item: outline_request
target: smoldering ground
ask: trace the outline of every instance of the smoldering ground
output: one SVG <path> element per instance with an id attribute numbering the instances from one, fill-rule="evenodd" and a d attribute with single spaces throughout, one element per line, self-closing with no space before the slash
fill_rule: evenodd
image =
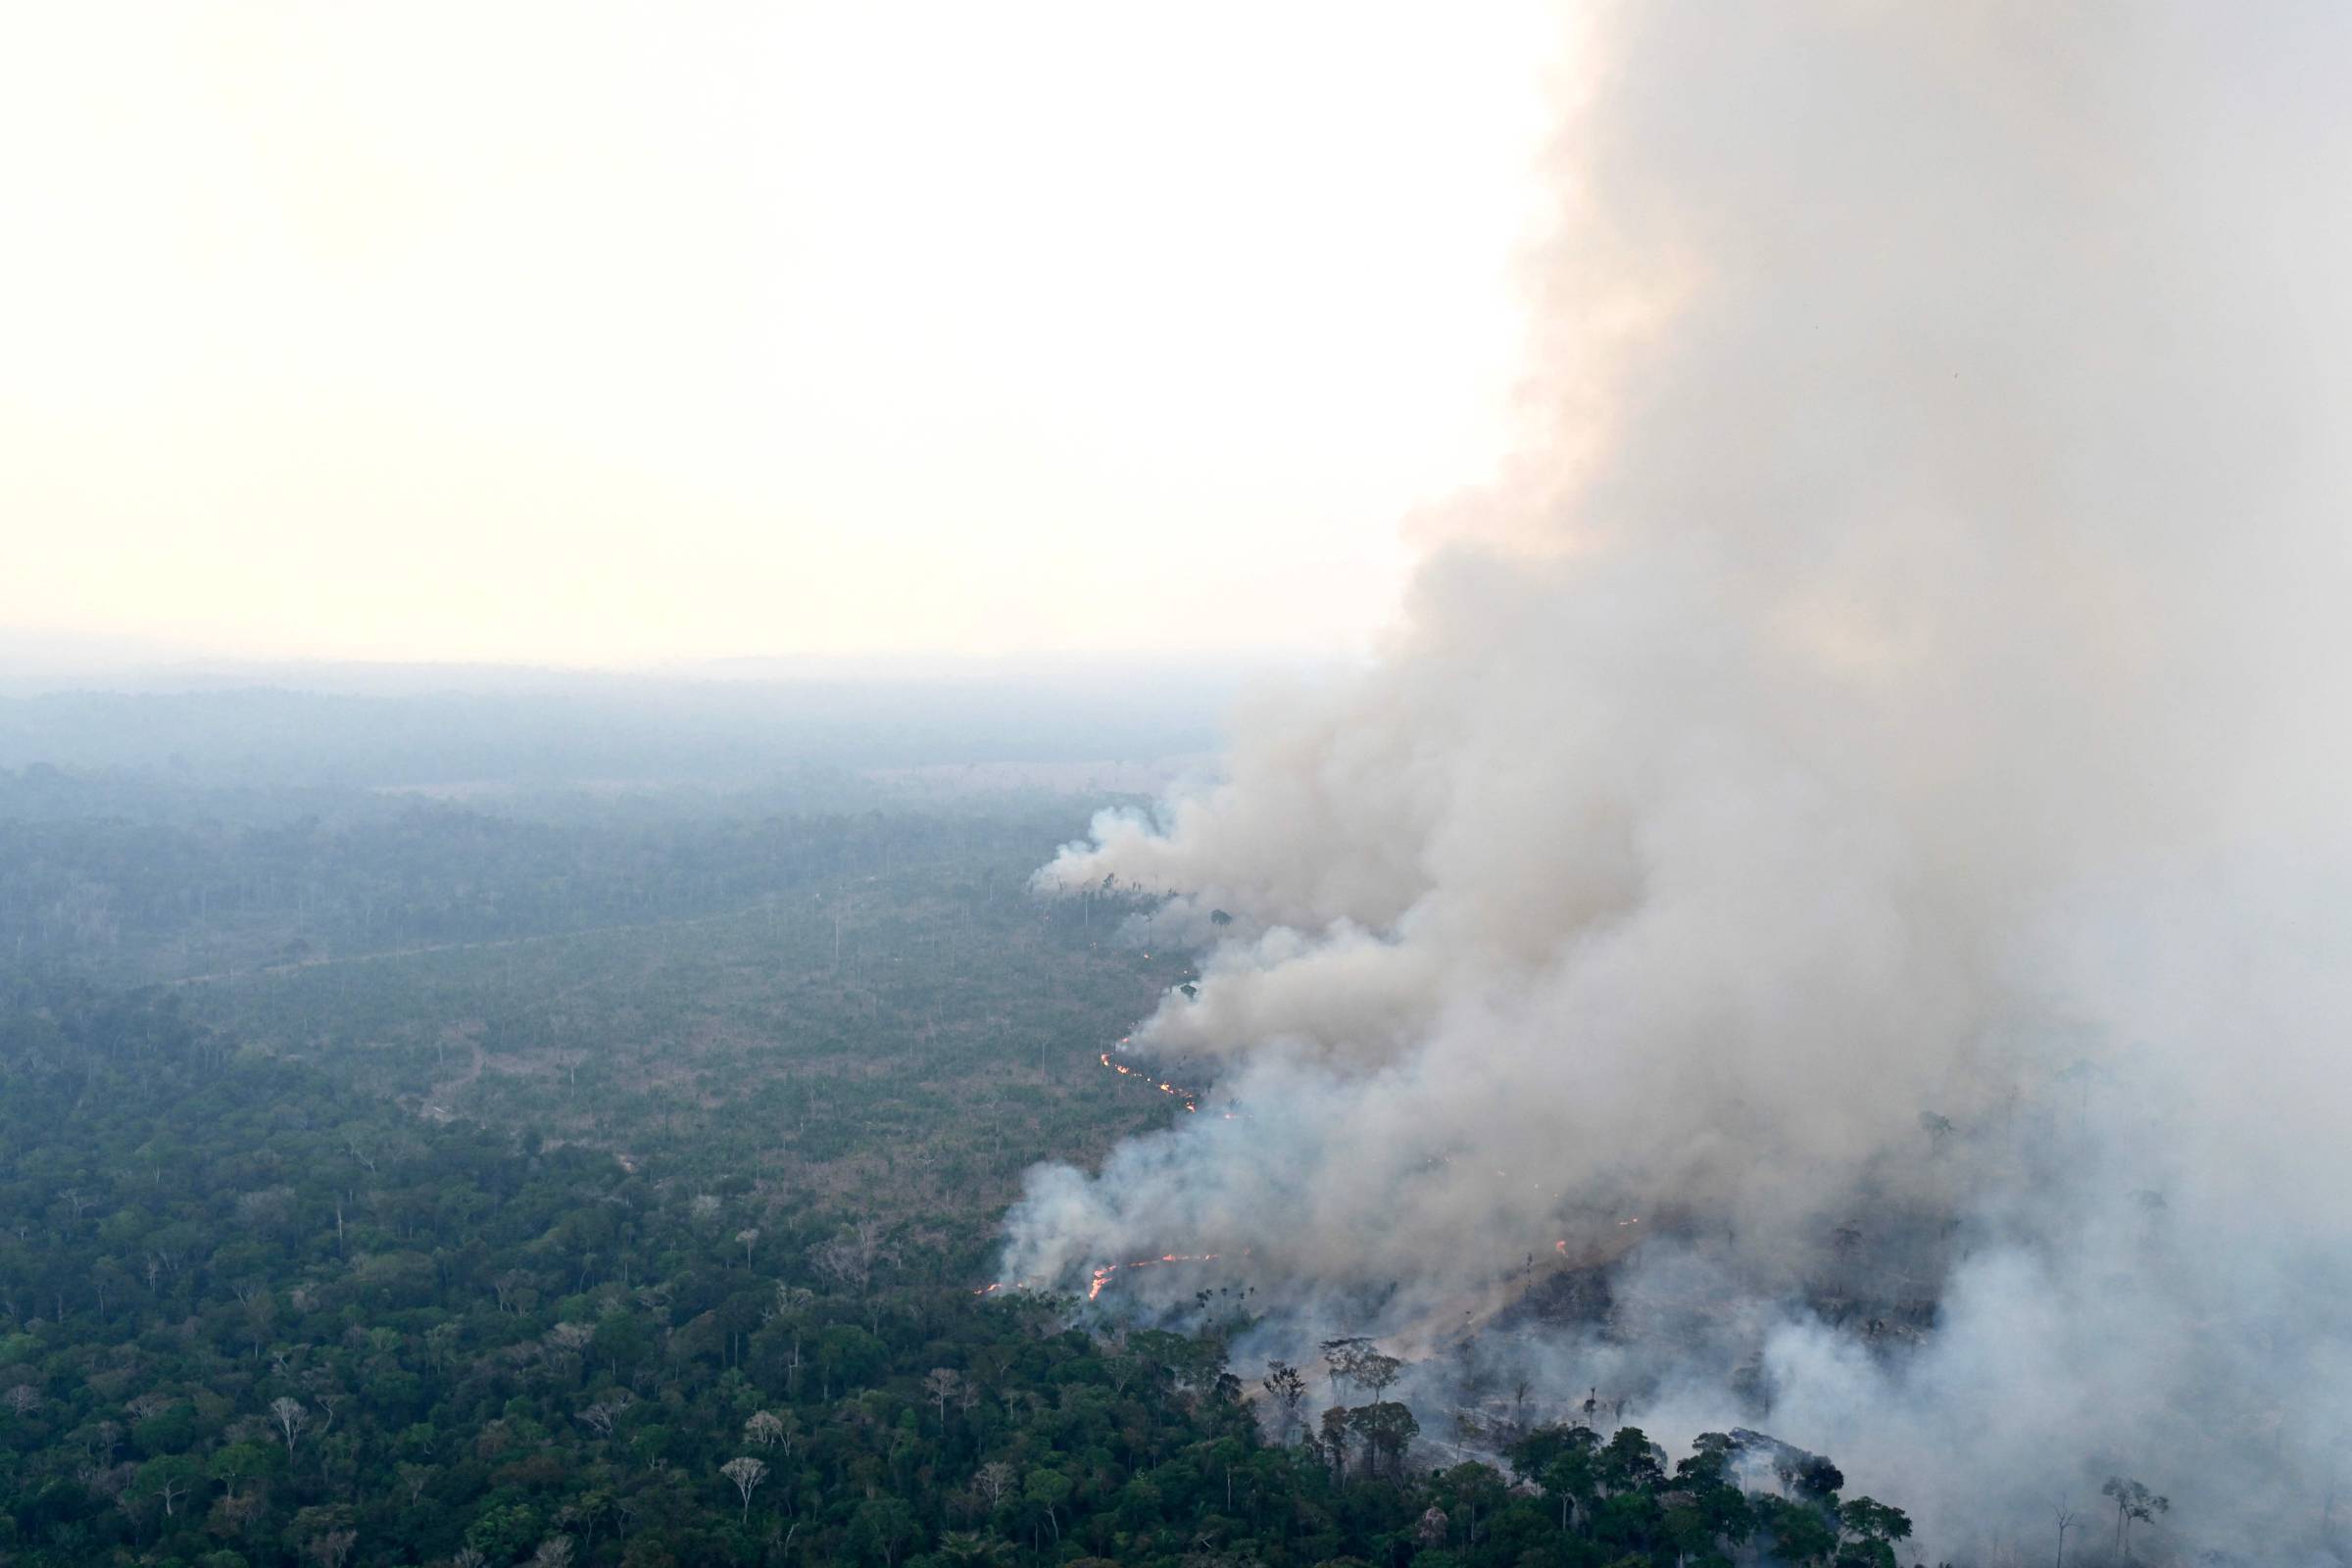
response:
<path id="1" fill-rule="evenodd" d="M 1541 267 L 1525 448 L 1493 486 L 1417 521 L 1431 545 L 1403 625 L 1362 677 L 1261 699 L 1242 714 L 1223 782 L 1098 827 L 1040 875 L 1054 890 L 1120 884 L 1167 896 L 1148 930 L 1202 944 L 1201 979 L 1138 1029 L 1138 1051 L 1220 1058 L 1219 1091 L 1247 1108 L 1127 1145 L 1097 1173 L 1041 1169 L 1009 1222 L 1009 1273 L 1059 1278 L 1130 1251 L 1245 1250 L 1275 1314 L 1259 1348 L 1346 1331 L 1409 1337 L 1431 1403 L 1458 1395 L 1466 1355 L 1517 1356 L 1556 1403 L 1604 1381 L 1665 1439 L 1744 1420 L 1841 1460 L 1855 1486 L 1915 1507 L 1936 1549 L 1990 1552 L 2119 1471 L 2172 1495 L 2171 1543 L 2225 1544 L 2268 1561 L 2328 1560 L 2352 1358 L 2343 1140 L 2352 998 L 2352 794 L 2346 788 L 2352 481 L 2352 17 L 2330 8 L 1820 5 L 1605 8 L 1577 38 Z M 1529 1295 L 1637 1216 L 1656 1234 L 1601 1263 L 1606 1310 L 1544 1316 Z"/>

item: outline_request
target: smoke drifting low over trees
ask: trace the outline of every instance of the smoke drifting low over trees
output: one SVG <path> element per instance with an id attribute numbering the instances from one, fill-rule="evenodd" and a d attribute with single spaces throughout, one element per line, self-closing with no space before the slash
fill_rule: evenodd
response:
<path id="1" fill-rule="evenodd" d="M 1930 1530 L 1965 1495 L 2046 1529 L 2053 1493 L 2127 1471 L 2172 1500 L 2171 1528 L 2261 1519 L 2282 1561 L 2316 1552 L 2352 1368 L 2343 1208 L 2348 871 L 2345 578 L 2350 226 L 2341 96 L 2352 20 L 2315 8 L 1642 7 L 1609 9 L 1583 44 L 1545 269 L 1528 448 L 1493 488 L 1422 519 L 1434 547 L 1389 654 L 1363 678 L 1265 701 L 1245 716 L 1225 782 L 1144 816 L 1107 816 L 1040 876 L 1053 889 L 1120 884 L 1172 895 L 1149 930 L 1205 946 L 1201 979 L 1137 1032 L 1138 1051 L 1228 1057 L 1222 1089 L 1248 1108 L 1129 1145 L 1098 1175 L 1041 1169 L 1011 1223 L 1008 1276 L 1066 1275 L 1094 1257 L 1208 1244 L 1293 1277 L 1300 1333 L 1410 1327 L 1552 1249 L 1600 1257 L 1634 1217 L 1650 1227 L 1615 1267 L 1608 1320 L 1560 1330 L 1533 1356 L 1565 1379 L 1594 1368 L 1637 1394 L 1646 1428 L 1688 1434 L 1742 1416 L 1853 1461 L 1858 1484 L 1917 1502 Z"/>

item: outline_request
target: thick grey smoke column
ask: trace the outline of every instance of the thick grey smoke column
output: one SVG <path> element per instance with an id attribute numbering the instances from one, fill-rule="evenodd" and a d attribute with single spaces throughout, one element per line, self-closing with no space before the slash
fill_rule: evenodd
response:
<path id="1" fill-rule="evenodd" d="M 1040 876 L 1051 887 L 1119 881 L 1172 894 L 1159 924 L 1205 941 L 1225 908 L 1197 1001 L 1173 997 L 1137 1036 L 1139 1051 L 1231 1056 L 1223 1083 L 1248 1108 L 1123 1149 L 1099 1176 L 1041 1170 L 1011 1222 L 1011 1268 L 1056 1275 L 1138 1249 L 1249 1248 L 1303 1282 L 1468 1289 L 1558 1238 L 1586 1247 L 1626 1214 L 1667 1215 L 1760 1303 L 1817 1272 L 1829 1228 L 1932 1212 L 1965 1221 L 1934 1334 L 1891 1360 L 1792 1316 L 1759 1327 L 1777 1419 L 1887 1491 L 2026 1494 L 2083 1464 L 2132 1465 L 2199 1506 L 2318 1507 L 2352 1366 L 2342 1300 L 2352 1010 L 2352 782 L 2346 722 L 2352 624 L 2352 13 L 2333 7 L 1815 4 L 1610 9 L 1581 44 L 1579 101 L 1560 141 L 1561 230 L 1546 246 L 1529 448 L 1493 489 L 1439 514 L 1405 627 L 1361 680 L 1264 703 L 1244 716 L 1226 782 L 1144 819 L 1109 818 Z M 1648 1367 L 1655 1415 L 1713 1421 L 1720 1367 Z M 2265 1451 L 2261 1484 L 2209 1469 L 2241 1430 Z M 1958 1130 L 1930 1150 L 1923 1111 Z"/>

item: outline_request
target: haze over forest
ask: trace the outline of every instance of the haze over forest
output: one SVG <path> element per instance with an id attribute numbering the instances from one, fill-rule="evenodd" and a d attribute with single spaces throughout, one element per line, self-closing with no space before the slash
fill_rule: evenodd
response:
<path id="1" fill-rule="evenodd" d="M 177 12 L 133 31 L 67 10 L 8 23 L 0 164 L 44 237 L 0 261 L 15 355 L 0 357 L 0 510 L 25 522 L 0 594 L 0 1568 L 1851 1568 L 2345 1563 L 2352 1446 L 2350 681 L 2351 17 L 2313 7 L 1658 3 L 1428 11 L 1016 8 Z"/>

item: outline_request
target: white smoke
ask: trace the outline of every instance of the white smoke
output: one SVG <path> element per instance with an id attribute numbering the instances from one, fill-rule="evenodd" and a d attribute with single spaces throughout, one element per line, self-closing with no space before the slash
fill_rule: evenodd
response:
<path id="1" fill-rule="evenodd" d="M 1262 703 L 1242 717 L 1226 781 L 1143 818 L 1108 817 L 1040 876 L 1052 888 L 1118 882 L 1170 895 L 1156 928 L 1207 941 L 1197 999 L 1175 994 L 1136 1034 L 1141 1053 L 1226 1057 L 1218 1090 L 1243 1107 L 1122 1148 L 1098 1175 L 1043 1169 L 1011 1220 L 1009 1269 L 1027 1277 L 1203 1243 L 1295 1281 L 1298 1299 L 1435 1303 L 1508 1278 L 1557 1238 L 1589 1256 L 1636 1214 L 1658 1233 L 1619 1265 L 1620 1295 L 1663 1278 L 1713 1281 L 1720 1331 L 1618 1324 L 1550 1346 L 1560 1381 L 1606 1360 L 1669 1437 L 1736 1419 L 1726 1380 L 1743 1358 L 1778 1429 L 1950 1533 L 2019 1527 L 2056 1492 L 2092 1503 L 2103 1465 L 2172 1492 L 2182 1540 L 2265 1528 L 2270 1561 L 2316 1554 L 2352 1372 L 2344 1120 L 2352 1105 L 2352 13 L 2322 7 L 1651 3 L 1601 12 L 1580 44 L 1577 105 L 1559 143 L 1560 232 L 1547 245 L 1528 449 L 1495 487 L 1439 514 L 1405 625 L 1362 679 Z M 1820 1321 L 1836 1293 L 1884 1303 L 1909 1291 L 1940 1305 L 1918 1337 L 1866 1340 Z"/>

